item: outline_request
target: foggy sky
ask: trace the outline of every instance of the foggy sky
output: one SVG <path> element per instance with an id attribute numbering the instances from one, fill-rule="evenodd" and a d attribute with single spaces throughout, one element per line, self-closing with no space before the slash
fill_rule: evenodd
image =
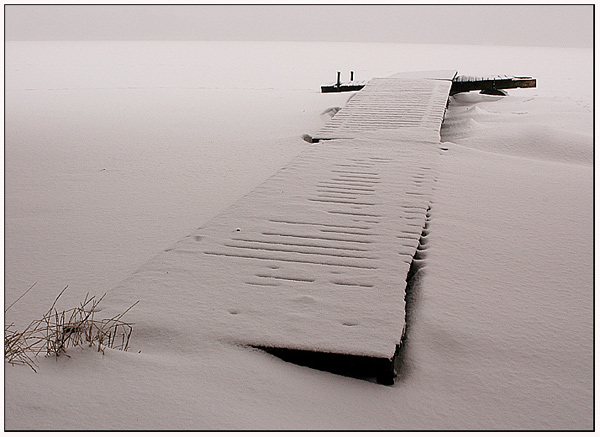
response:
<path id="1" fill-rule="evenodd" d="M 531 5 L 527 6 L 513 5 L 492 6 L 482 5 L 428 5 L 386 5 L 374 6 L 344 5 L 260 5 L 181 5 L 177 6 L 157 5 L 106 5 L 102 6 L 76 5 L 5 5 L 5 40 L 216 40 L 370 42 L 445 44 L 479 44 L 571 47 L 593 47 L 593 5 Z"/>

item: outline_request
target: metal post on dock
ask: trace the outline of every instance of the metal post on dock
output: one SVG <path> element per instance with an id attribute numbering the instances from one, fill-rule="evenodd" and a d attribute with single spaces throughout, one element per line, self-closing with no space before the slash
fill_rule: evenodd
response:
<path id="1" fill-rule="evenodd" d="M 337 80 L 336 85 L 338 88 L 341 84 L 341 72 L 339 71 L 337 71 Z"/>

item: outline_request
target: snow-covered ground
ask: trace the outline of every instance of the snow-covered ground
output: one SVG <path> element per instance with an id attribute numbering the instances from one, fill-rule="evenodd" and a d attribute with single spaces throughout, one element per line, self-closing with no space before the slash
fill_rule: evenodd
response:
<path id="1" fill-rule="evenodd" d="M 323 110 L 346 103 L 348 94 L 319 94 L 319 85 L 335 81 L 335 70 L 355 70 L 357 81 L 412 70 L 458 69 L 460 73 L 530 75 L 539 79 L 536 90 L 512 90 L 505 99 L 466 94 L 452 99 L 441 135 L 445 146 L 435 187 L 425 265 L 417 288 L 397 385 L 387 387 L 289 364 L 265 353 L 204 338 L 195 339 L 193 348 L 171 349 L 171 341 L 187 334 L 174 329 L 154 333 L 152 353 L 74 350 L 69 358 L 41 358 L 37 375 L 28 368 L 5 366 L 5 426 L 10 429 L 283 429 L 591 429 L 593 422 L 593 223 L 592 50 L 543 48 L 382 44 L 137 42 L 6 43 L 5 194 L 5 299 L 9 304 L 36 281 L 37 286 L 5 315 L 19 326 L 42 314 L 65 285 L 70 285 L 63 305 L 79 301 L 88 292 L 98 295 L 110 290 L 156 253 L 203 224 L 273 174 L 307 146 L 300 135 L 315 132 L 324 124 Z M 197 309 L 175 297 L 167 303 L 188 314 Z"/>

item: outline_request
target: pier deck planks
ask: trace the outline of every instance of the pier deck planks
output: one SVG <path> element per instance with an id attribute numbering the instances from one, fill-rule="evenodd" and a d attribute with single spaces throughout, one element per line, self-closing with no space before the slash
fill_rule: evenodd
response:
<path id="1" fill-rule="evenodd" d="M 206 337 L 238 344 L 326 352 L 392 359 L 405 329 L 405 299 L 406 278 L 426 220 L 439 152 L 439 132 L 452 80 L 440 73 L 441 78 L 399 77 L 372 79 L 317 135 L 331 140 L 308 145 L 301 154 L 269 179 L 202 227 L 155 257 L 111 293 L 124 302 L 141 301 L 129 317 L 153 321 L 153 331 L 186 332 L 186 338 L 173 339 L 173 347 L 193 347 L 193 339 Z M 194 308 L 194 319 L 183 309 Z"/>

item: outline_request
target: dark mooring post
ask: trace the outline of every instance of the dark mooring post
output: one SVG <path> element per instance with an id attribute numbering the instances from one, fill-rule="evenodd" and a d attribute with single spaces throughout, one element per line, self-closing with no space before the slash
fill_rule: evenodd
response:
<path id="1" fill-rule="evenodd" d="M 336 85 L 338 88 L 341 84 L 341 73 L 339 70 L 337 73 L 337 78 Z"/>
<path id="2" fill-rule="evenodd" d="M 354 79 L 354 71 L 350 71 L 350 81 L 352 82 Z"/>

